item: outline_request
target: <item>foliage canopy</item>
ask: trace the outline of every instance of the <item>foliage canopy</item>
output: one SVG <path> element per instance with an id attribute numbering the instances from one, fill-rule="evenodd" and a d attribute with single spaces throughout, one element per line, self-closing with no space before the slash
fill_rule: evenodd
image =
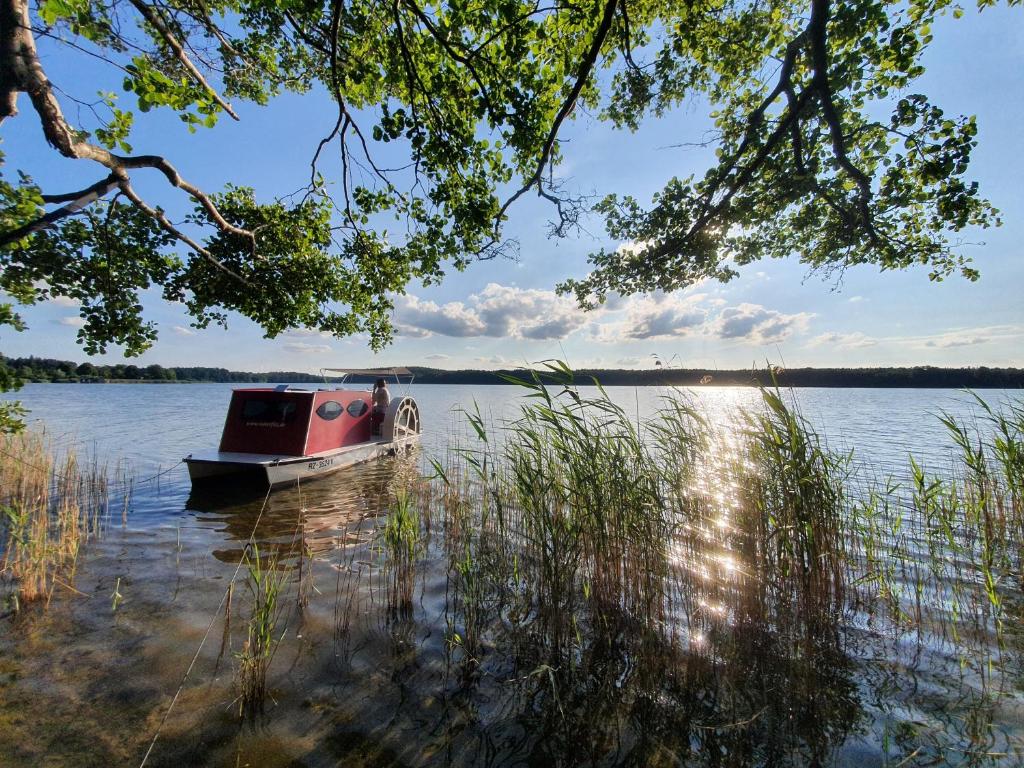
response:
<path id="1" fill-rule="evenodd" d="M 415 280 L 431 283 L 477 259 L 491 259 L 509 249 L 501 230 L 510 206 L 527 192 L 541 195 L 553 205 L 555 235 L 575 226 L 586 202 L 556 185 L 551 170 L 561 159 L 559 134 L 578 106 L 629 131 L 651 116 L 674 120 L 684 101 L 710 106 L 717 160 L 703 175 L 671 179 L 649 204 L 612 194 L 597 203 L 611 237 L 634 246 L 592 254 L 592 274 L 559 286 L 589 307 L 609 294 L 678 289 L 703 278 L 731 279 L 744 262 L 795 254 L 812 268 L 841 269 L 860 263 L 891 269 L 923 264 L 935 280 L 957 272 L 973 280 L 978 274 L 957 250 L 957 232 L 998 223 L 998 214 L 966 176 L 977 130 L 974 117 L 950 117 L 913 88 L 938 15 L 963 11 L 946 0 L 802 0 L 590 0 L 348 0 L 165 0 L 157 4 L 141 0 L 0 0 L 0 121 L 12 118 L 27 101 L 56 153 L 95 164 L 100 178 L 85 190 L 44 192 L 28 175 L 32 158 L 17 158 L 18 179 L 0 178 L 0 288 L 23 304 L 63 295 L 82 302 L 81 342 L 91 354 L 117 342 L 131 356 L 151 346 L 157 329 L 144 319 L 138 292 L 157 285 L 168 300 L 184 303 L 200 328 L 240 311 L 273 336 L 293 326 L 344 334 L 367 333 L 375 348 L 391 340 L 391 297 Z M 209 129 L 226 116 L 238 120 L 232 102 L 267 103 L 286 90 L 333 100 L 335 126 L 311 152 L 309 187 L 288 198 L 261 203 L 253 190 L 232 186 L 228 167 L 223 192 L 206 192 L 185 180 L 165 154 L 133 154 L 133 128 L 144 112 L 174 111 L 190 132 Z M 71 97 L 49 81 L 36 47 L 39 39 L 62 54 L 100 58 L 122 73 L 124 94 L 101 93 L 92 124 L 71 125 L 60 102 Z M 133 179 L 154 170 L 195 207 L 186 222 L 176 222 L 137 192 Z M 327 150 L 340 155 L 341 175 L 332 188 L 317 169 Z M 385 169 L 377 160 L 383 146 L 399 147 L 409 163 Z M 18 322 L 8 307 L 0 321 Z"/>

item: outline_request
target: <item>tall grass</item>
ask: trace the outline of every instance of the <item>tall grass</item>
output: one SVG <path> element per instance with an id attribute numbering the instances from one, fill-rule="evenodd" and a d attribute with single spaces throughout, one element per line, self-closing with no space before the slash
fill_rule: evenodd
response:
<path id="1" fill-rule="evenodd" d="M 745 552 L 753 580 L 774 593 L 773 600 L 780 602 L 796 601 L 801 616 L 811 616 L 821 608 L 838 610 L 844 598 L 845 551 L 842 531 L 844 522 L 846 458 L 826 449 L 811 426 L 786 402 L 779 390 L 762 390 L 763 410 L 746 414 L 747 427 L 743 435 L 746 470 L 740 474 L 741 507 L 745 515 Z"/>
<path id="2" fill-rule="evenodd" d="M 515 379 L 526 399 L 517 417 L 497 425 L 487 424 L 476 409 L 466 413 L 470 438 L 434 464 L 434 489 L 424 498 L 442 531 L 450 586 L 449 632 L 476 673 L 468 679 L 480 685 L 488 674 L 529 689 L 525 700 L 564 721 L 587 712 L 576 723 L 581 731 L 593 730 L 605 686 L 622 708 L 663 700 L 672 712 L 653 707 L 648 716 L 664 717 L 677 745 L 701 744 L 756 763 L 778 747 L 817 763 L 852 731 L 862 716 L 854 660 L 865 642 L 887 646 L 895 659 L 915 637 L 919 654 L 939 643 L 955 651 L 966 701 L 987 701 L 998 673 L 1009 595 L 1018 601 L 1021 570 L 1021 458 L 1024 454 L 1024 408 L 982 408 L 983 424 L 967 425 L 941 415 L 958 452 L 954 466 L 937 475 L 912 460 L 904 477 L 875 480 L 849 454 L 827 446 L 786 393 L 765 387 L 758 404 L 734 415 L 732 428 L 716 429 L 684 393 L 670 393 L 652 414 L 630 414 L 599 387 L 586 396 L 563 365 L 553 363 Z"/>
<path id="3" fill-rule="evenodd" d="M 10 609 L 17 610 L 26 603 L 43 600 L 48 602 L 57 586 L 71 590 L 75 567 L 81 546 L 98 531 L 107 511 L 109 484 L 107 469 L 93 463 L 82 466 L 74 452 L 69 450 L 56 459 L 45 433 L 29 431 L 0 438 L 0 541 L 3 545 L 3 555 L 0 561 L 0 593 Z"/>
<path id="4" fill-rule="evenodd" d="M 399 489 L 396 493 L 381 534 L 385 559 L 385 568 L 388 579 L 388 607 L 392 613 L 406 615 L 412 610 L 415 575 L 415 565 L 420 543 L 420 516 L 407 489 Z"/>
<path id="5" fill-rule="evenodd" d="M 283 604 L 282 595 L 288 579 L 288 572 L 280 568 L 276 557 L 262 558 L 258 546 L 254 545 L 245 553 L 248 575 L 246 583 L 251 599 L 251 608 L 246 627 L 246 640 L 237 655 L 238 665 L 236 679 L 240 715 L 255 716 L 263 713 L 267 694 L 267 672 L 281 638 L 278 632 L 278 625 L 282 616 Z"/>

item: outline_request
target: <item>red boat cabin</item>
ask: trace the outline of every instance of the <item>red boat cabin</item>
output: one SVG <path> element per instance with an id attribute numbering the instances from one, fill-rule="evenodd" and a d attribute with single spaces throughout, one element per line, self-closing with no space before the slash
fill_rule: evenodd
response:
<path id="1" fill-rule="evenodd" d="M 371 419 L 370 392 L 353 390 L 322 390 L 316 391 L 291 389 L 283 385 L 275 389 L 259 388 L 234 390 L 228 411 L 219 450 L 229 452 L 303 456 L 369 441 L 371 437 Z"/>

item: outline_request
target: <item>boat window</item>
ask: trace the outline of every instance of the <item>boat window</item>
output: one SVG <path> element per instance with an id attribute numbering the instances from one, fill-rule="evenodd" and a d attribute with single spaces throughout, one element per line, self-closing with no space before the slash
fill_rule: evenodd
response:
<path id="1" fill-rule="evenodd" d="M 280 400 L 263 400 L 251 399 L 244 402 L 242 412 L 242 420 L 248 424 L 254 425 L 265 424 L 284 424 L 292 420 L 296 410 L 295 402 Z"/>
<path id="2" fill-rule="evenodd" d="M 342 405 L 336 401 L 326 401 L 317 408 L 316 412 L 319 417 L 325 420 L 333 420 L 337 418 L 343 413 L 344 409 Z"/>
<path id="3" fill-rule="evenodd" d="M 363 400 L 358 399 L 354 400 L 348 405 L 347 410 L 348 414 L 353 417 L 359 417 L 366 413 L 368 409 L 368 404 Z"/>

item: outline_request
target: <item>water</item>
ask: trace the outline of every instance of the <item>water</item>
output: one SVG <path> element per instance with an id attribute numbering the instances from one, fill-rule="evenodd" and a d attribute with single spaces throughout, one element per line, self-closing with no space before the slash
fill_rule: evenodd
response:
<path id="1" fill-rule="evenodd" d="M 140 477 L 167 469 L 193 450 L 217 446 L 233 384 L 31 384 L 5 397 L 19 400 L 31 410 L 31 421 L 44 425 L 59 444 L 131 462 Z M 855 448 L 858 458 L 881 467 L 903 468 L 911 451 L 919 459 L 938 466 L 947 461 L 951 444 L 937 416 L 944 411 L 960 416 L 974 416 L 979 412 L 970 395 L 958 390 L 918 389 L 848 389 L 808 388 L 796 390 L 801 412 L 837 447 Z M 522 392 L 515 386 L 458 386 L 415 385 L 397 390 L 415 396 L 425 416 L 422 441 L 426 454 L 443 453 L 453 424 L 458 426 L 460 410 L 478 404 L 481 411 L 497 419 L 515 414 Z M 742 409 L 760 401 L 757 391 L 749 388 L 707 387 L 692 391 L 715 421 L 725 421 Z M 649 413 L 657 408 L 668 390 L 658 387 L 635 388 L 613 387 L 607 389 L 614 400 L 629 409 Z M 987 390 L 982 394 L 995 405 L 1014 397 L 1014 391 Z M 165 480 L 169 487 L 182 486 L 183 471 Z M 581 392 L 593 394 L 595 388 L 583 387 Z"/>
<path id="2" fill-rule="evenodd" d="M 1007 649 L 996 661 L 1016 665 L 1017 675 L 998 675 L 998 684 L 980 688 L 974 678 L 988 674 L 941 644 L 923 647 L 908 633 L 880 645 L 868 614 L 854 614 L 840 641 L 803 637 L 813 648 L 798 665 L 786 649 L 771 650 L 788 633 L 741 634 L 714 659 L 691 663 L 685 675 L 651 684 L 661 674 L 652 657 L 591 648 L 576 661 L 588 672 L 581 690 L 556 688 L 565 670 L 546 671 L 527 643 L 515 654 L 486 644 L 475 661 L 454 644 L 451 562 L 440 549 L 426 555 L 416 578 L 413 615 L 395 616 L 383 602 L 381 556 L 374 539 L 397 477 L 415 474 L 467 429 L 459 410 L 477 405 L 491 423 L 516 413 L 519 388 L 412 386 L 425 423 L 420 457 L 356 467 L 319 482 L 271 494 L 193 493 L 181 457 L 217 444 L 232 385 L 28 385 L 17 395 L 57 442 L 110 462 L 127 461 L 136 479 L 125 525 L 115 516 L 103 537 L 88 544 L 70 589 L 58 588 L 48 609 L 0 620 L 0 765 L 138 765 L 158 732 L 148 765 L 322 765 L 777 764 L 902 765 L 961 764 L 1022 765 L 1024 706 L 1020 670 L 1020 605 L 1008 607 Z M 936 415 L 944 411 L 973 420 L 978 408 L 965 393 L 943 390 L 804 389 L 795 393 L 802 412 L 837 450 L 853 450 L 856 464 L 871 477 L 905 473 L 909 453 L 939 472 L 950 467 L 952 444 Z M 301 609 L 293 596 L 279 628 L 285 635 L 269 671 L 270 700 L 264 717 L 240 725 L 233 677 L 247 615 L 244 570 L 233 592 L 230 625 L 222 603 L 251 535 L 259 547 L 307 570 L 289 573 L 291 589 L 309 598 Z M 760 398 L 753 389 L 705 388 L 694 394 L 713 421 L 725 425 Z M 611 388 L 611 397 L 631 411 L 647 415 L 659 407 L 659 389 Z M 989 403 L 1002 402 L 1016 393 L 986 391 Z M 200 645 L 195 667 L 181 684 Z"/>

